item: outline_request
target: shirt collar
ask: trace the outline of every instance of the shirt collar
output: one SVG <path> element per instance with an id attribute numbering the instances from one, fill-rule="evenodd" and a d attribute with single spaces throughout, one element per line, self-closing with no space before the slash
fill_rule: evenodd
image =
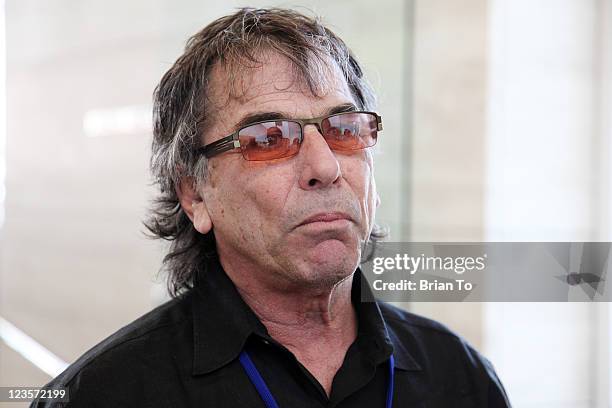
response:
<path id="1" fill-rule="evenodd" d="M 242 298 L 233 283 L 223 270 L 217 259 L 209 262 L 205 271 L 201 271 L 194 288 L 193 305 L 194 354 L 193 375 L 209 373 L 229 363 L 238 357 L 250 335 L 254 334 L 264 337 L 269 337 L 265 327 Z M 396 367 L 405 370 L 420 370 L 420 367 L 392 331 L 388 331 L 377 302 L 361 302 L 361 291 L 366 291 L 364 298 L 372 298 L 371 290 L 367 284 L 362 285 L 362 273 L 358 268 L 353 278 L 352 301 L 355 307 L 358 319 L 358 340 L 373 341 L 375 345 L 370 354 L 373 363 L 379 364 L 387 360 L 393 352 Z"/>
<path id="2" fill-rule="evenodd" d="M 267 333 L 266 328 L 243 300 L 233 283 L 223 270 L 218 260 L 209 261 L 207 269 L 201 271 L 194 288 L 193 314 L 194 344 L 194 356 L 193 375 L 205 374 L 213 371 L 227 364 L 236 358 L 243 348 L 248 337 L 254 332 L 266 337 Z"/>

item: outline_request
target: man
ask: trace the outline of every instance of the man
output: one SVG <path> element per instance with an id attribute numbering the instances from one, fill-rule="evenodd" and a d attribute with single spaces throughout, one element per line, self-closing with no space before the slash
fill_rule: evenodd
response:
<path id="1" fill-rule="evenodd" d="M 510 405 L 490 363 L 444 326 L 384 304 L 361 303 L 361 273 L 358 268 L 364 243 L 380 236 L 373 222 L 379 200 L 374 182 L 372 149 L 382 128 L 381 117 L 372 111 L 373 97 L 356 60 L 340 39 L 316 20 L 293 11 L 280 9 L 244 9 L 215 21 L 191 38 L 184 53 L 164 76 L 156 91 L 152 169 L 162 192 L 147 225 L 155 236 L 173 241 L 165 262 L 174 299 L 124 328 L 91 350 L 50 384 L 69 388 L 69 407 L 506 407 Z"/>

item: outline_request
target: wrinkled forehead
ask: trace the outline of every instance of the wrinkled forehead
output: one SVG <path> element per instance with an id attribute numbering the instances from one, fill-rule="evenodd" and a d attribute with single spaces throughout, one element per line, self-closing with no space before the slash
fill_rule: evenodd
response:
<path id="1" fill-rule="evenodd" d="M 209 113 L 224 111 L 229 108 L 246 107 L 266 101 L 272 101 L 276 98 L 291 98 L 292 94 L 297 96 L 301 95 L 315 99 L 321 99 L 333 93 L 341 95 L 353 102 L 354 100 L 343 74 L 337 63 L 330 57 L 310 56 L 306 62 L 297 63 L 284 56 L 274 52 L 259 52 L 253 60 L 244 58 L 231 61 L 220 61 L 213 66 L 207 85 L 207 104 Z"/>

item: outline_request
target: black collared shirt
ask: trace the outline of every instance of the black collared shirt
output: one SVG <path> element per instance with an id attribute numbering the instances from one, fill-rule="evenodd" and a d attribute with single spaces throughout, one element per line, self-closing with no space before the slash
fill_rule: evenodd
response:
<path id="1" fill-rule="evenodd" d="M 82 408 L 109 407 L 135 407 L 266 408 L 237 358 L 245 347 L 281 408 L 347 407 L 381 408 L 385 406 L 389 357 L 393 354 L 395 362 L 395 381 L 393 407 L 510 407 L 504 390 L 490 363 L 462 339 L 440 324 L 383 303 L 361 303 L 361 271 L 356 271 L 353 285 L 352 300 L 358 316 L 358 333 L 333 381 L 331 394 L 328 398 L 323 388 L 291 352 L 269 336 L 265 327 L 242 299 L 231 281 L 218 263 L 214 263 L 195 288 L 159 307 L 118 331 L 86 353 L 47 386 L 65 386 L 69 389 L 70 402 L 50 404 L 36 401 L 31 407 L 48 406 Z"/>

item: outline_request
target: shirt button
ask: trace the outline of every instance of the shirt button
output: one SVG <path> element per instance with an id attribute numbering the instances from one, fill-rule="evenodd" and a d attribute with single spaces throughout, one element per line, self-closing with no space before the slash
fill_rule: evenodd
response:
<path id="1" fill-rule="evenodd" d="M 269 341 L 264 339 L 263 341 L 262 339 L 263 344 L 268 345 L 271 343 Z"/>

